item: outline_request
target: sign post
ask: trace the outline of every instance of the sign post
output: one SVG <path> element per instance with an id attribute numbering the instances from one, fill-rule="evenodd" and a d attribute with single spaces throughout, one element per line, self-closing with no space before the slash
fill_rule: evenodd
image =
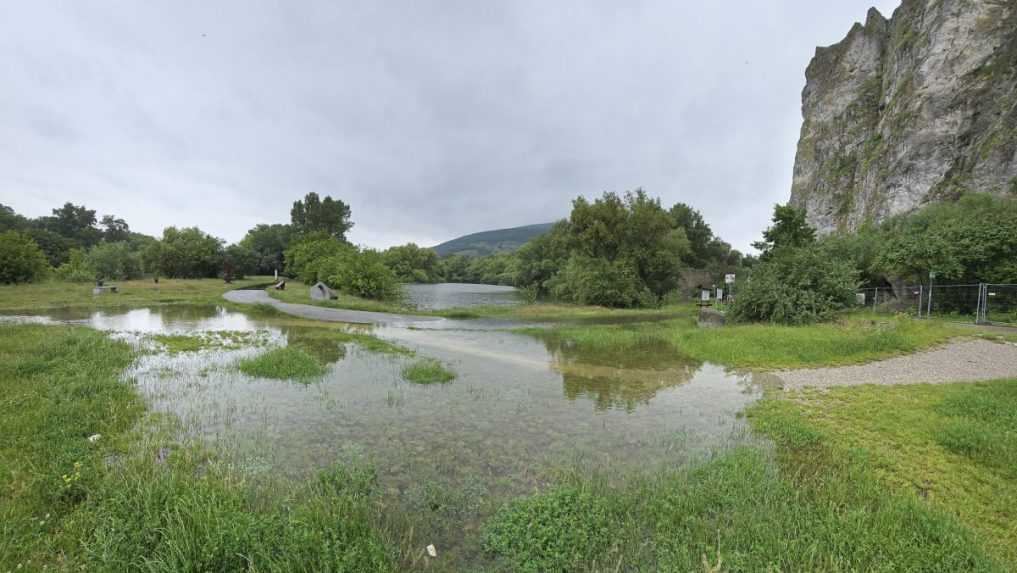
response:
<path id="1" fill-rule="evenodd" d="M 733 297 L 734 286 L 735 282 L 736 275 L 732 273 L 728 273 L 730 274 L 725 274 L 724 281 L 727 286 L 728 284 L 728 289 L 729 297 Z"/>

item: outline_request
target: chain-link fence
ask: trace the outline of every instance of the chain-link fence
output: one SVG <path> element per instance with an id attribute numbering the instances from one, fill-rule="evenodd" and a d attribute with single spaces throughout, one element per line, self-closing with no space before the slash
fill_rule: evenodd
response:
<path id="1" fill-rule="evenodd" d="M 983 287 L 981 313 L 980 322 L 1005 325 L 1017 326 L 1017 284 L 985 284 Z"/>
<path id="2" fill-rule="evenodd" d="M 1017 326 L 1017 284 L 981 284 L 927 285 L 869 288 L 859 289 L 857 296 L 858 305 L 877 313 L 904 313 L 919 317 L 930 317 L 953 321 Z"/>

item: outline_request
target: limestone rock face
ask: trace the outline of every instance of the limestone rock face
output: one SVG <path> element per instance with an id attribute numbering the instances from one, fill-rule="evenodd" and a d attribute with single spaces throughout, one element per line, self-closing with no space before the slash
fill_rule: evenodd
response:
<path id="1" fill-rule="evenodd" d="M 807 210 L 809 222 L 824 234 L 839 229 L 853 230 L 867 221 L 879 221 L 891 215 L 909 211 L 927 202 L 954 198 L 966 190 L 1017 195 L 1017 0 L 905 0 L 889 20 L 871 8 L 864 25 L 856 23 L 841 43 L 818 49 L 806 71 L 806 85 L 802 94 L 803 121 L 794 168 L 791 203 Z"/>

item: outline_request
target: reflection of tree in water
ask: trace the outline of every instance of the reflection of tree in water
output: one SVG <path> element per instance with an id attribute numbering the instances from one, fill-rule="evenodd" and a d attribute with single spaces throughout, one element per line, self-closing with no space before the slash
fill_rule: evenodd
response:
<path id="1" fill-rule="evenodd" d="M 591 347 L 565 340 L 553 333 L 541 337 L 553 358 L 555 368 L 562 373 L 564 394 L 570 401 L 581 397 L 593 400 L 599 410 L 622 408 L 631 413 L 640 404 L 646 404 L 660 391 L 689 381 L 702 364 L 683 355 L 669 342 L 653 336 L 639 337 L 627 344 Z"/>

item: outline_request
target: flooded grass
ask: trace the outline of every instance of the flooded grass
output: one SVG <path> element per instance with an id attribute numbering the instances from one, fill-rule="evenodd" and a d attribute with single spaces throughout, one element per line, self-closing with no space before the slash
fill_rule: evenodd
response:
<path id="1" fill-rule="evenodd" d="M 240 361 L 238 367 L 240 371 L 250 376 L 285 380 L 290 379 L 306 383 L 322 377 L 326 373 L 326 368 L 318 358 L 299 348 L 289 346 L 270 350 L 257 356 Z"/>
<path id="2" fill-rule="evenodd" d="M 1003 386 L 931 399 L 902 395 L 883 403 L 897 388 L 880 388 L 855 407 L 847 389 L 766 401 L 750 409 L 750 424 L 774 443 L 751 437 L 739 412 L 757 400 L 764 375 L 738 372 L 704 361 L 703 341 L 687 345 L 691 320 L 627 322 L 514 332 L 450 328 L 355 327 L 318 323 L 268 312 L 244 314 L 209 307 L 167 308 L 53 315 L 111 331 L 110 335 L 68 326 L 0 325 L 0 397 L 5 408 L 19 414 L 1 430 L 16 438 L 0 447 L 0 569 L 55 567 L 96 570 L 598 571 L 607 570 L 1005 570 L 1012 517 L 989 502 L 1017 506 L 1007 460 L 1014 452 L 995 444 L 1012 433 L 1013 396 Z M 833 327 L 870 341 L 850 348 L 886 351 L 900 333 L 917 332 L 923 344 L 942 333 L 907 330 L 913 325 L 851 319 Z M 949 472 L 951 501 L 943 503 L 937 488 L 912 492 L 923 477 L 922 453 L 935 450 L 934 472 Z M 456 376 L 456 383 L 431 387 L 404 382 L 417 366 L 422 380 Z M 804 345 L 808 340 L 771 330 L 746 336 L 731 328 L 736 337 L 769 336 Z M 809 355 L 801 348 L 781 355 L 764 353 L 773 364 Z M 68 361 L 58 350 L 80 338 L 90 340 Z M 156 353 L 140 352 L 146 339 L 165 337 Z M 47 413 L 31 425 L 22 405 Z M 894 451 L 914 466 L 893 469 Z M 134 384 L 120 384 L 116 374 L 134 359 L 124 374 Z M 76 372 L 94 360 L 87 383 Z M 205 338 L 237 343 L 201 346 Z M 141 395 L 150 412 L 140 423 Z M 95 424 L 103 438 L 88 442 Z M 876 442 L 885 452 L 862 451 Z M 424 549 L 436 545 L 437 559 Z"/>
<path id="3" fill-rule="evenodd" d="M 446 383 L 456 379 L 456 373 L 446 368 L 439 360 L 426 359 L 414 362 L 405 366 L 401 371 L 402 378 L 407 381 L 418 384 L 425 384 Z"/>

